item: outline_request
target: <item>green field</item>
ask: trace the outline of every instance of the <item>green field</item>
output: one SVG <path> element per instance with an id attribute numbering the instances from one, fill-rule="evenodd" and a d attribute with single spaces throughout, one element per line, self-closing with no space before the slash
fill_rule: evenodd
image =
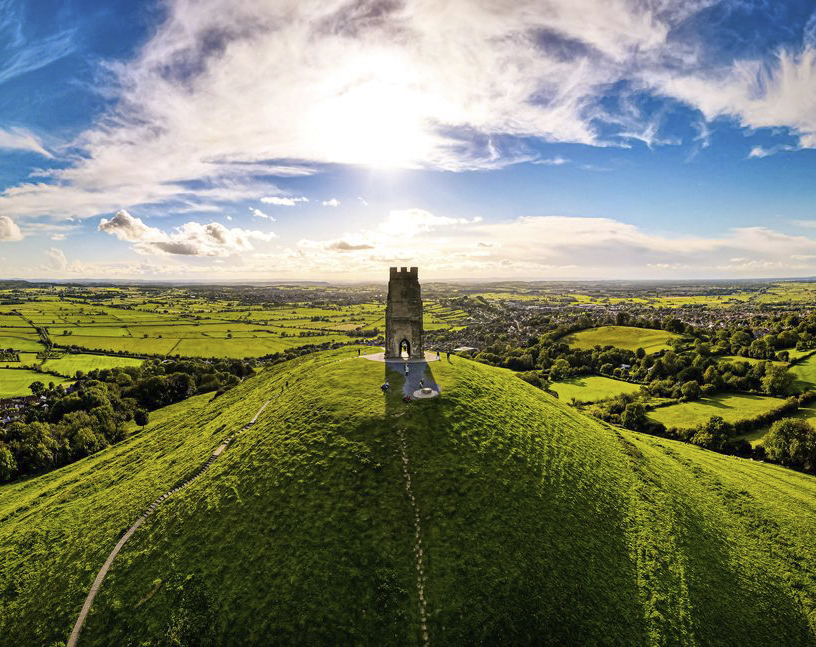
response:
<path id="1" fill-rule="evenodd" d="M 168 636 L 187 635 L 186 644 L 292 644 L 421 645 L 414 509 L 407 493 L 401 455 L 405 452 L 421 526 L 424 594 L 431 645 L 813 645 L 816 640 L 816 514 L 816 479 L 782 468 L 704 451 L 693 446 L 609 427 L 576 411 L 504 371 L 458 358 L 429 365 L 443 395 L 433 401 L 402 403 L 399 373 L 386 373 L 385 365 L 331 351 L 272 366 L 214 401 L 206 395 L 154 414 L 147 429 L 108 449 L 53 472 L 0 487 L 0 644 L 51 645 L 65 641 L 96 573 L 121 534 L 153 500 L 198 468 L 225 436 L 243 426 L 266 400 L 276 395 L 255 426 L 244 432 L 201 478 L 159 507 L 126 545 L 103 584 L 80 640 L 81 645 L 168 644 Z M 377 387 L 389 376 L 393 389 L 384 397 Z"/>
<path id="2" fill-rule="evenodd" d="M 816 403 L 810 403 L 799 408 L 796 412 L 785 416 L 787 418 L 798 418 L 808 420 L 812 424 L 816 424 Z M 738 437 L 749 441 L 753 448 L 763 444 L 764 437 L 770 429 L 771 424 L 753 431 Z"/>
<path id="3" fill-rule="evenodd" d="M 795 376 L 797 385 L 801 388 L 806 389 L 816 387 L 816 356 L 812 356 L 791 367 L 790 371 Z"/>
<path id="4" fill-rule="evenodd" d="M 69 384 L 71 380 L 66 379 L 47 374 L 43 374 L 30 370 L 8 369 L 0 368 L 0 397 L 6 398 L 8 397 L 25 396 L 32 395 L 28 385 L 34 382 L 39 381 L 46 385 L 53 381 L 56 384 Z"/>
<path id="5" fill-rule="evenodd" d="M 718 359 L 723 362 L 727 362 L 731 363 L 742 362 L 747 363 L 753 365 L 758 364 L 762 362 L 768 362 L 772 364 L 785 366 L 788 363 L 776 360 L 772 361 L 734 355 L 732 356 L 723 356 Z"/>
<path id="6" fill-rule="evenodd" d="M 597 328 L 587 329 L 570 336 L 567 340 L 571 347 L 582 349 L 591 349 L 597 346 L 612 346 L 628 350 L 635 351 L 639 348 L 643 348 L 648 353 L 654 353 L 671 347 L 666 343 L 671 339 L 680 336 L 660 330 L 620 326 L 604 326 Z"/>
<path id="7" fill-rule="evenodd" d="M 95 369 L 104 369 L 122 366 L 140 366 L 144 360 L 134 358 L 86 354 L 80 354 L 67 354 L 59 359 L 49 359 L 43 365 L 44 370 L 55 372 L 67 377 L 74 377 L 77 371 L 88 372 Z"/>
<path id="8" fill-rule="evenodd" d="M 581 376 L 557 382 L 553 382 L 550 388 L 558 393 L 560 400 L 569 402 L 573 399 L 585 402 L 594 402 L 624 393 L 636 393 L 640 391 L 640 385 L 600 376 Z"/>
<path id="9" fill-rule="evenodd" d="M 782 405 L 785 401 L 779 398 L 752 395 L 724 393 L 696 401 L 678 404 L 666 407 L 658 408 L 649 413 L 649 417 L 667 427 L 686 428 L 691 428 L 706 421 L 712 416 L 720 416 L 727 422 L 735 422 L 740 420 L 753 418 Z"/>
<path id="10" fill-rule="evenodd" d="M 87 350 L 142 355 L 236 358 L 259 357 L 307 345 L 374 339 L 384 331 L 384 303 L 331 304 L 317 305 L 309 303 L 269 304 L 248 305 L 221 299 L 206 300 L 195 297 L 180 289 L 167 289 L 151 298 L 137 288 L 88 288 L 98 299 L 77 301 L 59 297 L 59 289 L 27 290 L 30 300 L 22 304 L 0 305 L 0 336 L 0 347 L 29 351 L 44 350 L 34 325 L 46 328 L 51 342 L 58 348 L 74 347 Z M 424 324 L 426 330 L 460 329 L 467 314 L 428 299 L 425 303 Z"/>

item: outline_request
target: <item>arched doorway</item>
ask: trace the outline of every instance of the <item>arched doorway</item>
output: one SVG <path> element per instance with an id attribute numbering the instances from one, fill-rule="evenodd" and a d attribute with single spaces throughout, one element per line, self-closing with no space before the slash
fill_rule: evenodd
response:
<path id="1" fill-rule="evenodd" d="M 399 357 L 402 359 L 410 359 L 410 343 L 407 339 L 403 339 L 399 345 Z"/>

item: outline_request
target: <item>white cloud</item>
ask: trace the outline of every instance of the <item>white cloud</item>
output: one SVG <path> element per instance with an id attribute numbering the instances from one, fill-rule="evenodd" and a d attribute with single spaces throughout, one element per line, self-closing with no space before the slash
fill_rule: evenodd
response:
<path id="1" fill-rule="evenodd" d="M 20 241 L 23 237 L 22 233 L 18 225 L 9 217 L 4 215 L 0 215 L 0 241 Z"/>
<path id="2" fill-rule="evenodd" d="M 780 49 L 773 60 L 737 60 L 727 67 L 687 74 L 676 74 L 663 70 L 649 74 L 649 82 L 669 95 L 687 102 L 701 111 L 708 121 L 720 116 L 735 116 L 743 126 L 753 129 L 783 127 L 789 128 L 798 136 L 798 148 L 816 148 L 816 44 L 806 41 L 800 49 Z M 770 149 L 757 146 L 752 149 L 749 157 L 763 157 L 781 150 L 793 150 L 796 146 L 780 146 Z"/>
<path id="3" fill-rule="evenodd" d="M 64 272 L 68 267 L 68 262 L 64 252 L 60 249 L 51 247 L 45 252 L 48 262 L 46 267 L 51 270 L 58 272 Z"/>
<path id="4" fill-rule="evenodd" d="M 334 266 L 351 275 L 382 272 L 382 267 L 397 264 L 419 265 L 426 274 L 442 277 L 505 278 L 625 278 L 629 279 L 728 276 L 788 276 L 816 271 L 816 241 L 802 236 L 793 236 L 762 227 L 734 228 L 718 236 L 691 236 L 671 238 L 651 233 L 631 224 L 607 218 L 547 216 L 525 217 L 499 223 L 484 223 L 470 219 L 436 216 L 418 208 L 390 213 L 383 222 L 366 232 L 349 233 L 335 240 L 300 240 L 297 261 L 304 273 Z"/>
<path id="5" fill-rule="evenodd" d="M 337 207 L 341 205 L 340 201 L 336 198 L 333 198 L 329 199 L 322 202 L 322 206 L 331 207 Z"/>
<path id="6" fill-rule="evenodd" d="M 362 197 L 357 197 L 358 201 L 361 205 L 361 206 L 365 207 L 369 206 L 369 203 Z"/>
<path id="7" fill-rule="evenodd" d="M 33 134 L 27 130 L 19 128 L 13 129 L 5 129 L 0 126 L 0 149 L 19 150 L 33 152 L 48 158 L 53 158 L 53 155 L 44 148 L 41 141 Z"/>
<path id="8" fill-rule="evenodd" d="M 394 210 L 390 212 L 385 220 L 377 226 L 377 235 L 384 235 L 396 238 L 412 238 L 421 233 L 432 231 L 441 227 L 453 227 L 451 226 L 473 224 L 481 221 L 480 216 L 472 219 L 437 216 L 425 210 L 413 208 L 402 210 Z"/>
<path id="9" fill-rule="evenodd" d="M 50 239 L 56 241 L 60 241 L 65 240 L 66 236 L 65 234 L 61 233 L 55 233 L 50 236 Z"/>
<path id="10" fill-rule="evenodd" d="M 146 225 L 138 218 L 134 217 L 123 208 L 110 220 L 102 218 L 97 230 L 113 235 L 121 240 L 134 243 L 134 250 L 143 254 L 165 254 L 189 256 L 208 256 L 223 257 L 253 250 L 252 240 L 270 241 L 276 237 L 275 233 L 246 230 L 239 228 L 230 229 L 216 222 L 205 224 L 189 222 L 177 227 L 170 233 Z"/>
<path id="11" fill-rule="evenodd" d="M 645 4 L 626 0 L 489 1 L 451 0 L 442 4 L 423 0 L 365 2 L 281 0 L 167 0 L 165 16 L 132 60 L 107 64 L 116 81 L 106 91 L 116 94 L 114 108 L 72 144 L 77 153 L 67 168 L 43 172 L 49 182 L 26 182 L 0 195 L 0 208 L 15 216 L 91 217 L 127 205 L 162 204 L 180 197 L 194 202 L 207 192 L 189 187 L 202 179 L 216 190 L 242 183 L 250 194 L 222 196 L 223 201 L 254 198 L 269 175 L 300 175 L 327 164 L 439 168 L 454 170 L 498 167 L 536 157 L 519 138 L 535 137 L 550 141 L 605 145 L 596 125 L 607 115 L 598 106 L 609 85 L 635 77 L 640 69 L 671 59 L 676 45 L 666 39 L 672 28 L 708 2 L 676 3 L 659 0 Z"/>
<path id="12" fill-rule="evenodd" d="M 299 203 L 305 203 L 309 201 L 307 197 L 285 197 L 273 196 L 271 197 L 265 197 L 261 198 L 261 202 L 277 206 L 294 206 Z"/>
<path id="13" fill-rule="evenodd" d="M 533 164 L 544 165 L 558 166 L 563 165 L 569 162 L 569 160 L 560 156 L 557 156 L 552 158 L 536 159 L 532 161 Z"/>
<path id="14" fill-rule="evenodd" d="M 276 219 L 269 215 L 256 208 L 249 207 L 249 210 L 253 217 L 270 220 L 274 222 Z"/>
<path id="15" fill-rule="evenodd" d="M 801 50 L 780 51 L 775 63 L 744 61 L 710 71 L 704 43 L 678 40 L 676 28 L 715 0 L 680 3 L 667 0 L 529 0 L 369 1 L 167 0 L 164 22 L 153 31 L 132 60 L 107 64 L 116 82 L 102 89 L 115 95 L 114 107 L 65 150 L 77 151 L 66 168 L 41 172 L 39 181 L 27 181 L 0 194 L 0 210 L 15 217 L 87 218 L 125 206 L 182 202 L 182 208 L 218 209 L 217 203 L 275 195 L 267 177 L 308 174 L 331 164 L 460 170 L 498 167 L 521 161 L 558 164 L 560 159 L 540 160 L 526 145 L 525 138 L 602 146 L 623 145 L 636 138 L 651 146 L 677 143 L 662 133 L 660 115 L 646 114 L 626 104 L 615 114 L 603 105 L 610 88 L 650 89 L 699 107 L 706 119 L 732 114 L 748 128 L 786 126 L 795 130 L 801 147 L 816 146 L 816 50 L 808 35 Z M 30 132 L 5 130 L 0 135 L 8 144 L 48 153 Z M 305 200 L 277 196 L 265 203 L 288 207 Z"/>

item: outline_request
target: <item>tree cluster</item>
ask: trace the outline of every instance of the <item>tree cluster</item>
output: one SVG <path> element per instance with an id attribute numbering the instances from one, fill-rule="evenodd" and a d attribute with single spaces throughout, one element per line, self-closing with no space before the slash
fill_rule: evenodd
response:
<path id="1" fill-rule="evenodd" d="M 134 420 L 143 427 L 148 421 L 146 412 L 181 401 L 194 395 L 214 391 L 223 392 L 254 372 L 251 362 L 232 360 L 209 362 L 200 360 L 170 361 L 153 360 L 139 366 L 97 370 L 84 374 L 78 370 L 76 384 L 69 389 L 51 383 L 47 386 L 36 381 L 30 387 L 33 394 L 39 398 L 39 406 L 30 407 L 22 421 L 17 421 L 0 430 L 0 481 L 6 481 L 25 475 L 46 471 L 72 462 L 122 440 L 126 435 L 126 423 Z"/>

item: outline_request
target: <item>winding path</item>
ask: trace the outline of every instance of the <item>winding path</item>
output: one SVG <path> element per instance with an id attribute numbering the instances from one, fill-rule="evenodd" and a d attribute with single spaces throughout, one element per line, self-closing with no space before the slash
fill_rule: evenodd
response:
<path id="1" fill-rule="evenodd" d="M 229 436 L 217 447 L 208 460 L 196 473 L 183 483 L 164 494 L 154 501 L 121 538 L 109 555 L 96 577 L 86 598 L 68 641 L 66 647 L 76 647 L 82 628 L 99 589 L 114 560 L 124 545 L 147 518 L 166 500 L 171 496 L 189 485 L 207 470 L 237 436 L 254 425 L 260 415 L 273 398 L 263 404 L 250 422 L 238 431 Z"/>

